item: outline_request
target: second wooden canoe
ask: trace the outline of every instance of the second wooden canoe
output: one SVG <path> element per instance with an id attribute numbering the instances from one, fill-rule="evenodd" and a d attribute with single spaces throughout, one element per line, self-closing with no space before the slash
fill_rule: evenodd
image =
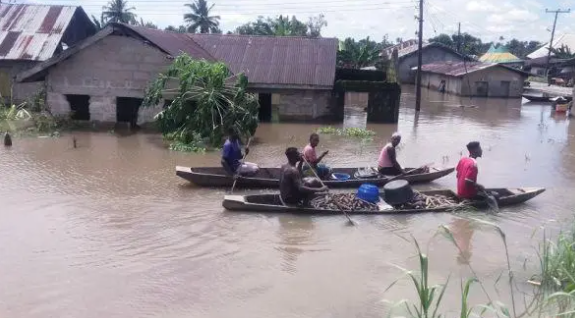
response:
<path id="1" fill-rule="evenodd" d="M 231 187 L 234 181 L 233 177 L 227 175 L 222 167 L 206 167 L 196 168 L 176 166 L 176 175 L 201 187 Z M 239 177 L 235 188 L 278 188 L 279 184 L 280 168 L 261 168 L 256 175 L 249 177 Z M 385 185 L 392 176 L 386 176 L 380 175 L 376 177 L 368 178 L 355 178 L 353 177 L 358 168 L 333 168 L 331 172 L 349 174 L 352 178 L 345 180 L 323 180 L 326 185 L 330 188 L 358 188 L 361 184 L 368 183 L 373 184 L 379 187 Z M 455 168 L 440 169 L 430 168 L 429 172 L 409 174 L 401 178 L 413 184 L 430 182 L 443 177 L 453 172 Z M 415 168 L 406 168 L 407 171 Z"/>

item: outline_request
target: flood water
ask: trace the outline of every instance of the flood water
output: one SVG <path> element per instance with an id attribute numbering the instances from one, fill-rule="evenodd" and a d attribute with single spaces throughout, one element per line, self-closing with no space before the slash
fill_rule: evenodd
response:
<path id="1" fill-rule="evenodd" d="M 443 213 L 396 216 L 354 216 L 357 227 L 348 227 L 343 216 L 317 217 L 224 212 L 220 202 L 227 189 L 213 190 L 194 188 L 175 176 L 174 165 L 207 166 L 219 164 L 219 153 L 200 155 L 176 153 L 163 149 L 160 136 L 148 134 L 121 136 L 108 133 L 75 133 L 79 148 L 73 149 L 70 135 L 55 139 L 15 139 L 12 149 L 0 149 L 0 317 L 120 318 L 131 317 L 383 317 L 391 306 L 383 300 L 397 301 L 416 296 L 406 279 L 385 293 L 386 288 L 403 274 L 395 265 L 416 270 L 415 250 L 409 236 L 416 237 L 431 259 L 431 283 L 442 283 L 453 274 L 442 311 L 456 317 L 459 309 L 459 278 L 471 275 L 452 244 L 436 234 L 439 225 L 450 225 L 466 249 L 466 255 L 493 298 L 511 305 L 505 279 L 495 284 L 506 267 L 504 246 L 498 234 L 488 229 L 473 229 L 460 216 L 479 218 L 498 224 L 506 233 L 512 265 L 520 288 L 528 289 L 523 282 L 531 276 L 538 234 L 532 239 L 533 231 L 542 226 L 558 229 L 573 218 L 575 178 L 575 128 L 564 115 L 552 115 L 550 105 L 522 104 L 520 100 L 462 100 L 424 90 L 424 105 L 417 121 L 414 117 L 412 87 L 404 88 L 399 125 L 366 125 L 378 133 L 371 144 L 323 135 L 319 150 L 330 149 L 326 162 L 333 166 L 374 166 L 380 149 L 391 133 L 398 130 L 404 135 L 398 159 L 408 167 L 434 162 L 436 167 L 455 166 L 469 140 L 481 140 L 485 157 L 479 160 L 480 182 L 489 187 L 543 186 L 548 191 L 526 204 L 502 210 L 498 215 L 468 212 L 457 215 Z M 283 164 L 286 145 L 304 146 L 309 134 L 320 125 L 298 124 L 261 124 L 248 159 L 265 167 Z M 349 110 L 345 126 L 365 127 L 360 110 Z M 455 188 L 454 173 L 422 188 Z M 488 302 L 477 284 L 471 294 L 472 305 Z"/>

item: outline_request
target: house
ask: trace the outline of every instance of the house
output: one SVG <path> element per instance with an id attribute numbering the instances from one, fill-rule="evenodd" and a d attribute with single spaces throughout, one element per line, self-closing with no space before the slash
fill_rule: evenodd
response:
<path id="1" fill-rule="evenodd" d="M 417 40 L 409 40 L 397 45 L 384 49 L 381 55 L 385 58 L 392 59 L 393 53 L 396 49 L 398 56 L 396 77 L 401 84 L 415 84 L 416 78 L 416 72 L 412 69 L 418 65 L 418 44 Z M 422 64 L 445 62 L 463 62 L 467 58 L 454 50 L 440 43 L 434 42 L 422 44 Z"/>
<path id="2" fill-rule="evenodd" d="M 520 59 L 508 51 L 507 47 L 502 45 L 497 48 L 493 43 L 489 50 L 483 55 L 479 59 L 480 62 L 487 63 L 493 63 L 500 64 L 520 69 L 523 67 L 524 61 Z"/>
<path id="3" fill-rule="evenodd" d="M 575 34 L 562 34 L 554 39 L 552 46 L 555 49 L 559 49 L 562 47 L 568 47 L 572 52 L 575 51 Z M 546 43 L 538 49 L 532 53 L 527 56 L 527 58 L 532 59 L 547 57 L 549 52 L 549 43 Z"/>
<path id="4" fill-rule="evenodd" d="M 297 37 L 275 37 L 209 34 L 191 34 L 177 33 L 121 24 L 111 24 L 90 38 L 31 69 L 20 74 L 18 80 L 24 82 L 45 80 L 47 88 L 47 101 L 55 114 L 67 114 L 72 112 L 75 119 L 108 122 L 150 122 L 163 106 L 139 109 L 148 84 L 166 69 L 174 57 L 184 52 L 195 58 L 210 61 L 223 61 L 234 75 L 244 71 L 248 78 L 250 91 L 260 95 L 260 120 L 271 120 L 273 106 L 277 111 L 280 119 L 317 119 L 329 114 L 335 77 L 337 40 L 325 38 L 317 39 Z"/>
<path id="5" fill-rule="evenodd" d="M 47 60 L 65 49 L 96 33 L 96 29 L 90 19 L 81 7 L 70 6 L 37 5 L 29 4 L 0 4 L 0 94 L 3 98 L 17 102 L 25 100 L 39 91 L 42 86 L 42 82 L 32 83 L 15 83 L 14 79 L 19 73 Z"/>
<path id="6" fill-rule="evenodd" d="M 493 63 L 471 62 L 448 63 L 436 63 L 426 64 L 422 66 L 422 86 L 462 96 L 514 98 L 520 98 L 523 91 L 523 84 L 528 75 L 527 73 L 504 65 Z"/>

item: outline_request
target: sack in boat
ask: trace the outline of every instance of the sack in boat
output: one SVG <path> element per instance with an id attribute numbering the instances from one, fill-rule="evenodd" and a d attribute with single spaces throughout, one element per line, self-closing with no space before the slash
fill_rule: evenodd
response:
<path id="1" fill-rule="evenodd" d="M 243 176 L 252 176 L 256 174 L 259 170 L 259 169 L 258 165 L 253 163 L 245 162 L 246 163 L 242 163 L 240 167 L 238 169 L 238 173 Z"/>
<path id="2" fill-rule="evenodd" d="M 314 177 L 306 177 L 302 179 L 305 186 L 313 188 L 320 188 L 323 186 L 321 181 L 318 179 Z"/>

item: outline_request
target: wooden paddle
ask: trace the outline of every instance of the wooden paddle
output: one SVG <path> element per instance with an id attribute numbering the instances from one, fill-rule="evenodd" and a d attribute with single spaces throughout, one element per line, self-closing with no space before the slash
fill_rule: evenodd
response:
<path id="1" fill-rule="evenodd" d="M 401 174 L 393 177 L 387 180 L 387 183 L 406 176 L 407 175 L 413 174 L 413 173 L 421 170 L 425 168 L 426 167 L 433 165 L 433 163 L 430 163 L 423 165 L 420 167 Z"/>
<path id="2" fill-rule="evenodd" d="M 238 167 L 238 171 L 236 172 L 235 177 L 230 193 L 233 194 L 233 191 L 237 182 L 238 178 L 240 177 L 239 174 L 239 169 L 241 166 L 241 164 L 245 161 L 245 157 L 246 159 L 248 155 L 247 153 L 240 161 L 240 166 Z M 250 143 L 251 143 L 252 138 L 251 136 L 248 140 L 247 144 L 245 148 L 249 148 Z"/>
<path id="3" fill-rule="evenodd" d="M 356 224 L 350 217 L 344 209 L 334 200 L 333 202 L 346 217 L 348 219 L 348 223 L 352 225 L 356 225 Z M 302 158 L 307 165 L 308 165 L 315 176 L 320 182 L 322 185 L 322 186 L 326 187 L 322 180 L 319 177 L 315 171 L 315 170 L 309 163 L 305 158 L 303 155 Z"/>

